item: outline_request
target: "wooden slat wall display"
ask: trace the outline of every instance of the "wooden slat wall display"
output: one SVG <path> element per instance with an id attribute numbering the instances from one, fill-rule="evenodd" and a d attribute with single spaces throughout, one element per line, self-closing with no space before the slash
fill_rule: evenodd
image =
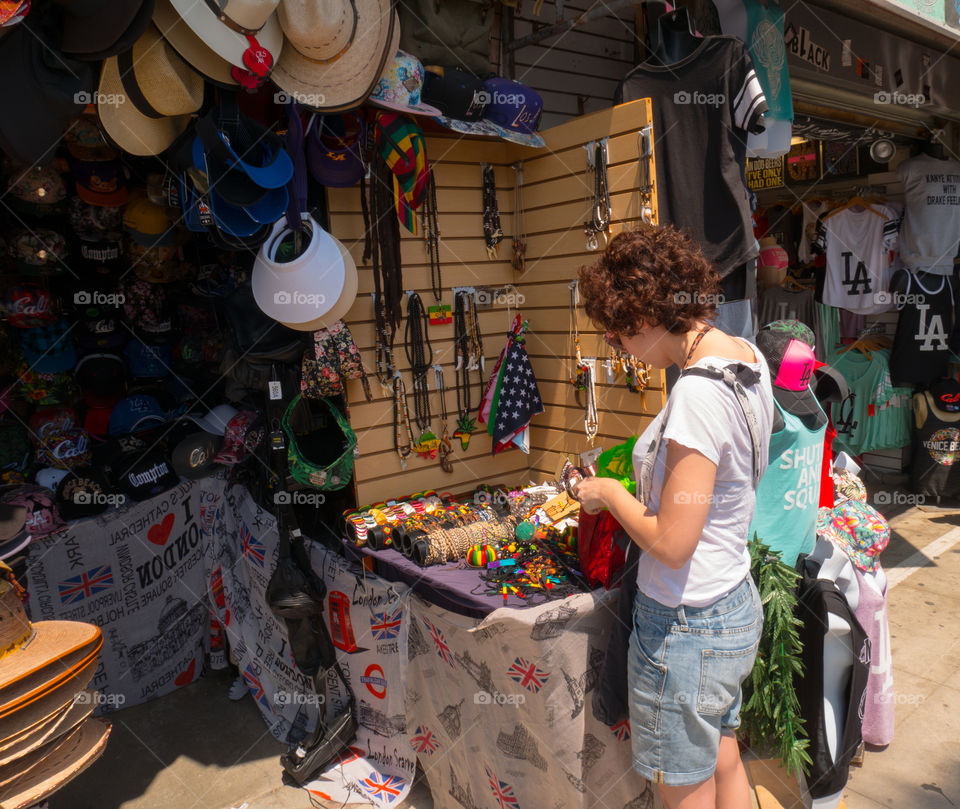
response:
<path id="1" fill-rule="evenodd" d="M 346 317 L 369 374 L 374 401 L 366 402 L 359 381 L 347 382 L 348 417 L 359 439 L 354 481 L 359 506 L 427 489 L 465 493 L 481 482 L 524 483 L 557 477 L 564 455 L 573 458 L 587 447 L 583 408 L 577 405 L 570 380 L 573 349 L 569 333 L 569 285 L 580 265 L 595 260 L 600 253 L 587 251 L 583 224 L 588 218 L 594 192 L 583 146 L 593 139 L 608 137 L 609 177 L 614 233 L 639 224 L 638 132 L 650 118 L 649 103 L 643 100 L 590 114 L 543 132 L 548 148 L 537 150 L 501 141 L 426 132 L 427 155 L 436 177 L 443 303 L 453 305 L 453 288 L 485 286 L 517 289 L 479 312 L 485 359 L 484 379 L 472 372 L 471 401 L 475 415 L 488 377 L 503 347 L 517 307 L 530 324 L 528 348 L 547 411 L 532 421 L 530 455 L 514 449 L 493 456 L 485 425 L 478 425 L 466 451 L 453 439 L 453 473 L 444 473 L 436 460 L 410 455 L 404 470 L 394 449 L 393 393 L 381 390 L 376 380 L 372 265 L 362 263 L 364 229 L 358 188 L 329 189 L 331 232 L 347 246 L 358 265 L 359 295 Z M 626 391 L 622 376 L 611 386 L 601 365 L 597 388 L 599 419 L 598 446 L 613 446 L 641 429 L 662 404 L 663 379 L 656 373 L 643 397 Z M 433 305 L 429 265 L 422 237 L 401 230 L 404 289 L 418 291 L 426 307 Z M 488 260 L 482 230 L 481 161 L 494 166 L 503 237 L 496 260 Z M 427 329 L 435 362 L 444 368 L 448 430 L 452 437 L 457 417 L 452 324 Z M 523 198 L 527 244 L 525 273 L 519 275 L 510 265 L 516 161 L 523 161 Z M 580 307 L 578 319 L 584 356 L 607 358 L 605 345 Z M 410 395 L 412 382 L 404 347 L 403 323 L 395 338 L 394 355 Z M 428 375 L 434 433 L 441 434 L 440 408 L 432 370 Z"/>
<path id="2" fill-rule="evenodd" d="M 542 96 L 544 104 L 542 127 L 552 127 L 576 117 L 611 106 L 617 84 L 634 65 L 635 31 L 632 8 L 625 8 L 615 13 L 540 42 L 517 49 L 514 54 L 514 79 L 532 87 Z M 538 16 L 534 14 L 532 4 L 522 3 L 519 11 L 514 14 L 513 37 L 519 39 L 559 20 L 557 5 L 553 0 L 545 0 Z M 563 19 L 569 19 L 594 7 L 585 0 L 562 3 Z"/>

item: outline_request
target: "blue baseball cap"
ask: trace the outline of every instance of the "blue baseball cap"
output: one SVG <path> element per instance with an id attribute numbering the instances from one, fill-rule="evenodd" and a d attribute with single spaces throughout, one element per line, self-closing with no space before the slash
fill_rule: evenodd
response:
<path id="1" fill-rule="evenodd" d="M 135 378 L 161 378 L 169 375 L 172 349 L 170 343 L 149 345 L 139 340 L 132 340 L 124 347 L 124 352 L 131 374 Z"/>
<path id="2" fill-rule="evenodd" d="M 484 115 L 484 121 L 492 126 L 502 138 L 523 145 L 534 147 L 543 147 L 545 143 L 542 137 L 535 132 L 539 128 L 543 105 L 542 98 L 532 88 L 510 79 L 496 77 L 485 80 L 484 85 L 488 103 Z"/>
<path id="3" fill-rule="evenodd" d="M 167 419 L 165 412 L 156 398 L 145 394 L 134 394 L 118 402 L 110 416 L 108 431 L 110 436 L 120 436 L 135 432 L 165 423 Z"/>
<path id="4" fill-rule="evenodd" d="M 27 329 L 20 329 L 18 332 L 24 357 L 31 369 L 39 373 L 58 373 L 70 370 L 77 364 L 77 357 L 67 322 L 61 319 L 51 324 Z"/>

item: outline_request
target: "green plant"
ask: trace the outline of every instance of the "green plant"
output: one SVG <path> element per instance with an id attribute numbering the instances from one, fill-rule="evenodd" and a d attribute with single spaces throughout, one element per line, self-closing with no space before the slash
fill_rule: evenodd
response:
<path id="1" fill-rule="evenodd" d="M 759 591 L 764 613 L 764 624 L 755 665 L 751 674 L 743 685 L 742 729 L 753 747 L 773 751 L 789 772 L 808 771 L 811 761 L 808 751 L 809 743 L 794 686 L 795 678 L 802 676 L 801 645 L 798 629 L 802 622 L 795 615 L 796 598 L 795 591 L 800 575 L 783 562 L 779 553 L 771 550 L 755 533 L 749 545 L 751 556 L 751 573 Z"/>

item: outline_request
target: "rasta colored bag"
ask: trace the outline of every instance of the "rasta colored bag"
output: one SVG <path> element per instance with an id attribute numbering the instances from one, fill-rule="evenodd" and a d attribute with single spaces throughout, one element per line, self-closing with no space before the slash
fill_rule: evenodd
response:
<path id="1" fill-rule="evenodd" d="M 288 439 L 288 455 L 289 473 L 297 482 L 323 491 L 335 491 L 343 488 L 351 481 L 357 438 L 348 421 L 328 399 L 321 399 L 325 410 L 319 410 L 320 406 L 298 395 L 293 398 L 282 417 L 282 427 Z"/>

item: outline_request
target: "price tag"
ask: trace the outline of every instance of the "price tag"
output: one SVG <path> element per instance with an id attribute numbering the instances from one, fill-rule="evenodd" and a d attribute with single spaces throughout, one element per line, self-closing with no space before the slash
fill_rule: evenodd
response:
<path id="1" fill-rule="evenodd" d="M 282 399 L 282 389 L 280 381 L 273 380 L 268 383 L 268 393 L 270 401 L 277 401 Z"/>

